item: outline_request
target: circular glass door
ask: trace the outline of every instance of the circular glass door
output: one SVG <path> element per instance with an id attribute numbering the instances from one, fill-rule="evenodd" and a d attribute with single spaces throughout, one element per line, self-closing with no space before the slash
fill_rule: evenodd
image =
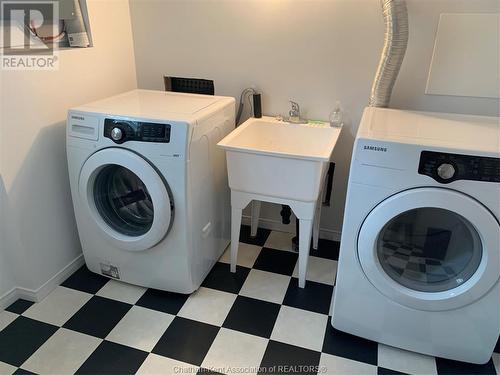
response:
<path id="1" fill-rule="evenodd" d="M 401 192 L 390 197 L 378 204 L 366 217 L 359 231 L 357 246 L 358 258 L 362 269 L 367 278 L 377 290 L 395 302 L 420 310 L 439 311 L 462 307 L 482 297 L 498 282 L 500 275 L 500 227 L 497 220 L 488 209 L 471 197 L 450 189 L 436 188 L 417 188 Z"/>
<path id="2" fill-rule="evenodd" d="M 478 233 L 467 219 L 451 211 L 439 208 L 424 207 L 410 210 L 398 215 L 392 219 L 382 228 L 377 241 L 377 253 L 378 259 L 384 271 L 396 282 L 410 289 L 425 292 L 439 292 L 452 289 L 469 280 L 478 268 L 482 258 L 482 244 Z"/>
<path id="3" fill-rule="evenodd" d="M 93 192 L 96 208 L 106 222 L 115 230 L 126 235 L 133 236 L 138 236 L 143 235 L 149 231 L 153 222 L 154 214 L 154 209 L 152 200 L 148 190 L 143 181 L 129 169 L 119 165 L 110 165 L 103 168 L 97 175 L 95 179 Z"/>
<path id="4" fill-rule="evenodd" d="M 82 210 L 87 210 L 87 225 L 92 226 L 117 248 L 132 251 L 140 251 L 149 249 L 159 243 L 167 234 L 172 226 L 173 218 L 173 205 L 168 187 L 163 179 L 155 169 L 144 159 L 135 153 L 121 148 L 108 148 L 95 153 L 85 162 L 80 173 L 79 188 Z"/>

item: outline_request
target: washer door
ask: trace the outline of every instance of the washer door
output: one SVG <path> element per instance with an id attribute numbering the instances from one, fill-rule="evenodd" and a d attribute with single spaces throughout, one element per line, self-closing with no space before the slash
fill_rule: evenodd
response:
<path id="1" fill-rule="evenodd" d="M 500 228 L 498 222 L 488 210 L 473 198 L 452 190 L 437 188 L 418 188 L 396 194 L 381 203 L 371 211 L 362 225 L 358 239 L 358 256 L 363 271 L 372 284 L 382 293 L 396 302 L 416 309 L 434 311 L 454 309 L 468 304 L 480 298 L 489 291 L 498 280 L 500 275 Z"/>
<path id="2" fill-rule="evenodd" d="M 148 249 L 155 245 L 165 237 L 171 226 L 173 215 L 170 196 L 166 184 L 155 169 L 145 160 L 133 152 L 118 148 L 108 148 L 93 154 L 85 163 L 81 171 L 79 182 L 79 192 L 85 207 L 99 228 L 112 243 L 118 248 L 131 251 L 140 251 Z"/>

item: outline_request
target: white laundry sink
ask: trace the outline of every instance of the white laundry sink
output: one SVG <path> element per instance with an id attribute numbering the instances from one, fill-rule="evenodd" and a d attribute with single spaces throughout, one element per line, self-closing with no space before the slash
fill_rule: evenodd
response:
<path id="1" fill-rule="evenodd" d="M 308 202 L 317 200 L 325 171 L 336 143 L 340 134 L 341 128 L 304 124 L 293 124 L 268 117 L 263 117 L 259 119 L 251 118 L 241 125 L 217 144 L 226 150 L 229 182 L 231 190 Z"/>

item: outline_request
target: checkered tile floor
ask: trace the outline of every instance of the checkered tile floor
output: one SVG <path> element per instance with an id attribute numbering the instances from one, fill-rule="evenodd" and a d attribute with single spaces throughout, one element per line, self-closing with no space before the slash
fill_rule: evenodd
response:
<path id="1" fill-rule="evenodd" d="M 22 373 L 57 374 L 81 373 L 86 374 L 177 374 L 256 373 L 260 369 L 261 373 L 326 374 L 396 374 L 400 373 L 429 374 L 491 374 L 500 373 L 500 354 L 495 354 L 487 365 L 477 366 L 415 354 L 382 345 L 334 330 L 330 324 L 329 312 L 339 246 L 335 242 L 321 241 L 319 251 L 312 251 L 307 286 L 303 291 L 297 287 L 297 254 L 291 251 L 290 235 L 260 229 L 257 238 L 249 238 L 249 227 L 242 227 L 238 273 L 229 273 L 229 255 L 225 253 L 197 292 L 190 296 L 180 295 L 128 285 L 93 274 L 83 266 L 39 304 L 18 300 L 0 315 L 0 374 Z"/>

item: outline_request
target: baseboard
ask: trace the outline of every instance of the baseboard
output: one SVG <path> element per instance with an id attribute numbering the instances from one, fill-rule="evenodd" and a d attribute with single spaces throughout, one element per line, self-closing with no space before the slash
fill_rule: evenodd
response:
<path id="1" fill-rule="evenodd" d="M 31 289 L 20 287 L 13 288 L 13 289 L 0 297 L 0 311 L 3 310 L 18 299 L 24 299 L 29 301 L 38 302 L 42 300 L 51 292 L 79 268 L 84 264 L 84 259 L 82 254 L 81 254 L 58 272 L 40 287 L 36 289 Z"/>
<path id="2" fill-rule="evenodd" d="M 259 220 L 259 227 L 266 229 L 279 231 L 291 233 L 295 233 L 295 224 L 293 223 L 286 225 L 280 221 L 271 219 L 261 218 Z M 320 228 L 320 238 L 329 240 L 334 241 L 340 241 L 341 236 L 341 232 L 335 230 Z M 250 225 L 251 221 L 251 217 L 243 214 L 242 219 L 242 224 L 246 225 Z"/>
<path id="3" fill-rule="evenodd" d="M 319 237 L 323 239 L 325 239 L 333 241 L 340 242 L 341 236 L 341 231 L 334 230 L 322 228 L 320 228 L 320 233 Z"/>
<path id="4" fill-rule="evenodd" d="M 284 232 L 291 233 L 295 233 L 295 223 L 293 220 L 291 224 L 287 225 L 278 220 L 259 218 L 259 227 L 266 229 Z M 242 215 L 242 224 L 250 226 L 251 224 L 251 216 Z"/>
<path id="5" fill-rule="evenodd" d="M 17 292 L 17 288 L 14 288 L 9 291 L 4 294 L 5 295 L 0 296 L 0 312 L 4 310 L 7 307 L 18 299 Z"/>

